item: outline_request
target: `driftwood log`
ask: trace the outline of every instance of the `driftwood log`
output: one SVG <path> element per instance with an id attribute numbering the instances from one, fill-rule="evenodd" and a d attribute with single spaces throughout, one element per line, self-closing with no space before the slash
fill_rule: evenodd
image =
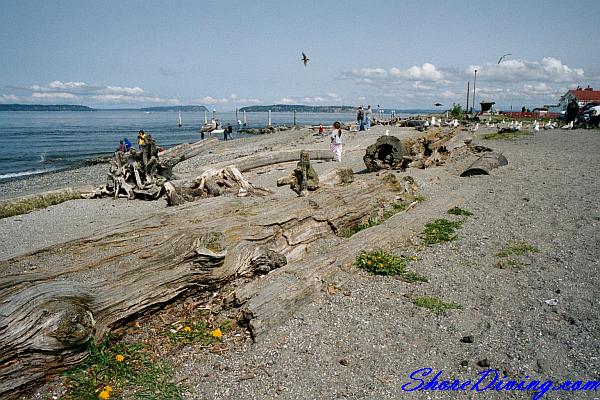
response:
<path id="1" fill-rule="evenodd" d="M 130 199 L 136 198 L 147 199 L 158 199 L 164 192 L 163 184 L 174 177 L 172 170 L 176 164 L 199 154 L 208 144 L 218 141 L 214 138 L 192 144 L 183 144 L 166 151 L 159 157 L 158 148 L 151 135 L 147 135 L 141 152 L 131 149 L 125 153 L 116 151 L 109 163 L 109 169 L 107 179 L 107 183 L 103 186 L 83 195 L 84 199 L 105 196 L 124 197 Z"/>
<path id="2" fill-rule="evenodd" d="M 288 150 L 244 157 L 214 165 L 204 170 L 201 175 L 193 178 L 174 180 L 165 184 L 168 205 L 176 205 L 211 196 L 219 196 L 225 192 L 234 193 L 238 196 L 257 195 L 261 196 L 270 193 L 266 189 L 255 187 L 244 178 L 242 173 L 253 169 L 281 163 L 296 161 L 301 157 L 301 150 Z M 321 150 L 309 150 L 305 151 L 311 159 L 326 160 L 334 160 L 331 151 Z"/>
<path id="3" fill-rule="evenodd" d="M 319 177 L 311 164 L 308 152 L 303 149 L 300 154 L 300 159 L 295 169 L 288 175 L 277 180 L 277 186 L 282 186 L 289 185 L 292 190 L 300 196 L 306 196 L 308 190 L 313 191 L 319 189 Z"/>
<path id="4" fill-rule="evenodd" d="M 390 185 L 389 178 L 365 176 L 351 184 L 330 189 L 320 189 L 307 198 L 277 199 L 216 197 L 208 201 L 189 203 L 157 213 L 146 218 L 107 228 L 92 237 L 54 246 L 29 254 L 0 262 L 0 268 L 4 273 L 0 286 L 0 398 L 15 398 L 43 378 L 73 365 L 86 356 L 86 344 L 89 340 L 100 341 L 104 334 L 131 319 L 184 296 L 212 292 L 232 280 L 245 279 L 277 269 L 287 262 L 296 262 L 305 256 L 308 248 L 317 240 L 381 215 L 404 193 L 401 185 Z"/>
<path id="5" fill-rule="evenodd" d="M 501 153 L 491 152 L 485 152 L 463 172 L 461 173 L 460 177 L 466 177 L 476 175 L 489 175 L 490 171 L 495 168 L 506 165 L 508 164 L 508 160 Z"/>
<path id="6" fill-rule="evenodd" d="M 373 144 L 367 148 L 363 161 L 370 172 L 386 169 L 404 170 L 409 167 L 421 169 L 437 165 L 443 165 L 451 155 L 455 154 L 467 148 L 472 139 L 464 133 L 455 129 L 435 129 L 420 137 L 401 140 L 393 136 L 382 136 Z"/>

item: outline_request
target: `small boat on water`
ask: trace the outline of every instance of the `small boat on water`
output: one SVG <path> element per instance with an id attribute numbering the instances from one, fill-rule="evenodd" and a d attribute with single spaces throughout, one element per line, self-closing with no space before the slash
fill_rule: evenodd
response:
<path id="1" fill-rule="evenodd" d="M 182 116 L 181 111 L 179 111 L 178 120 L 178 127 L 182 127 L 183 123 L 182 122 Z"/>

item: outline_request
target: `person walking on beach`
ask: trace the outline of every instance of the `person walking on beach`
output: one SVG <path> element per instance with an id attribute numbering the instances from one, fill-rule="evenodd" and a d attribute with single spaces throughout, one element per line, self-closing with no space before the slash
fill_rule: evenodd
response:
<path id="1" fill-rule="evenodd" d="M 226 133 L 229 140 L 231 140 L 233 139 L 232 134 L 232 125 L 228 123 L 226 129 Z"/>
<path id="2" fill-rule="evenodd" d="M 364 131 L 364 111 L 362 106 L 363 105 L 359 106 L 357 113 L 357 120 L 358 130 L 360 131 Z"/>
<path id="3" fill-rule="evenodd" d="M 331 145 L 330 143 L 330 148 L 338 162 L 341 162 L 342 150 L 342 137 L 341 126 L 340 122 L 336 121 L 333 125 L 333 129 L 330 135 Z"/>
<path id="4" fill-rule="evenodd" d="M 137 142 L 138 140 L 138 146 L 139 150 L 141 150 L 145 143 L 145 132 L 142 130 L 141 129 L 138 133 Z"/>
<path id="5" fill-rule="evenodd" d="M 370 130 L 371 126 L 372 116 L 372 110 L 371 105 L 368 105 L 367 109 L 365 113 L 366 125 L 366 129 L 369 130 Z"/>

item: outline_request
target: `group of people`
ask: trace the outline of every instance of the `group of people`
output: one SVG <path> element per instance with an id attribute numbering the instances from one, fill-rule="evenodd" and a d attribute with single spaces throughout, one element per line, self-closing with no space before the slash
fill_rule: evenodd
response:
<path id="1" fill-rule="evenodd" d="M 357 116 L 357 122 L 358 130 L 361 131 L 370 130 L 372 122 L 373 112 L 370 104 L 365 110 L 362 105 L 358 107 Z"/>
<path id="2" fill-rule="evenodd" d="M 132 147 L 133 147 L 131 142 L 130 142 L 128 138 L 123 138 L 123 140 L 120 140 L 119 145 L 116 151 L 118 151 L 124 153 L 129 152 Z M 146 134 L 143 130 L 139 130 L 137 136 L 137 140 L 138 148 L 140 151 L 145 144 L 146 142 Z"/>

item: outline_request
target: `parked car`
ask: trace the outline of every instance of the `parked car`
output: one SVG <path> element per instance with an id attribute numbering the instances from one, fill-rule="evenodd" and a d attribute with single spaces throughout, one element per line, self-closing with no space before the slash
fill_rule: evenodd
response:
<path id="1" fill-rule="evenodd" d="M 586 104 L 586 110 L 580 114 L 580 120 L 585 123 L 592 126 L 600 127 L 600 103 L 596 103 L 596 105 L 592 105 L 588 108 Z M 592 104 L 594 103 L 589 103 Z"/>
<path id="2" fill-rule="evenodd" d="M 586 104 L 580 108 L 579 113 L 580 116 L 583 115 L 592 108 L 595 107 L 600 106 L 600 102 L 591 102 Z"/>

